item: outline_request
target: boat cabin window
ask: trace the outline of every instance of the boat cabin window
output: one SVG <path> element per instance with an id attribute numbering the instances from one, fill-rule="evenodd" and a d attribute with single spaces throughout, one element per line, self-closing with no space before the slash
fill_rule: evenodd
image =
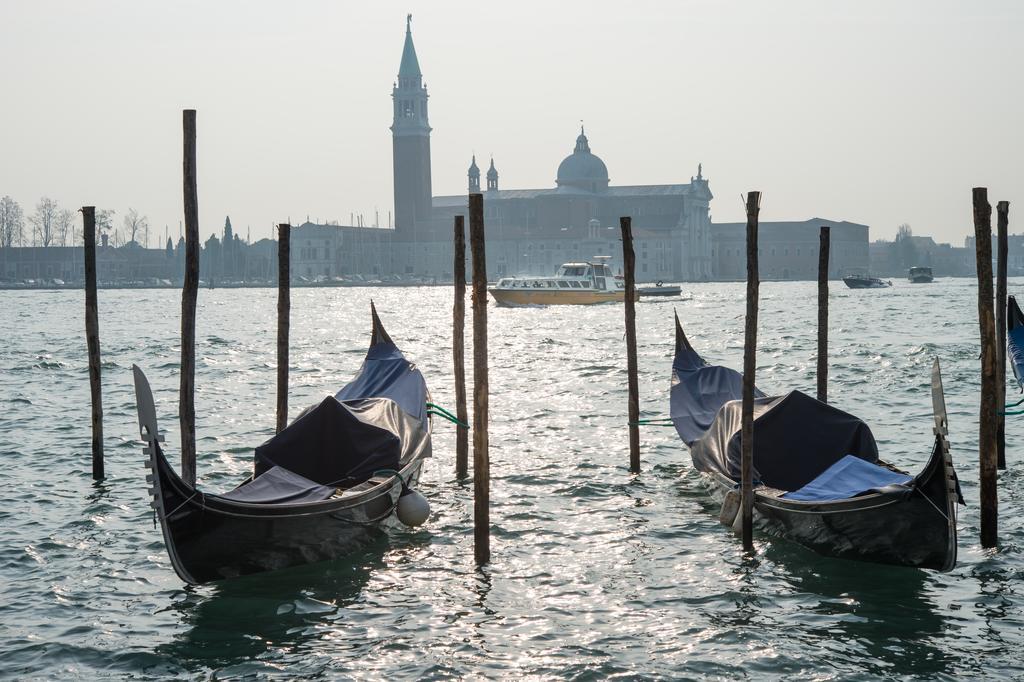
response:
<path id="1" fill-rule="evenodd" d="M 549 288 L 556 288 L 556 283 L 553 281 L 547 281 L 545 285 Z"/>
<path id="2" fill-rule="evenodd" d="M 607 289 L 605 282 L 605 277 L 599 277 L 596 277 L 595 288 L 603 290 Z"/>
<path id="3" fill-rule="evenodd" d="M 571 281 L 568 283 L 570 287 L 575 288 L 580 288 L 582 284 L 578 281 Z"/>
<path id="4" fill-rule="evenodd" d="M 587 281 L 583 281 L 579 283 L 582 288 L 591 288 L 591 282 Z"/>
<path id="5" fill-rule="evenodd" d="M 570 286 L 568 282 L 563 280 L 558 282 L 559 287 L 564 288 L 569 288 Z"/>
<path id="6" fill-rule="evenodd" d="M 568 277 L 577 277 L 584 276 L 586 268 L 580 265 L 567 265 L 560 268 L 559 276 Z"/>

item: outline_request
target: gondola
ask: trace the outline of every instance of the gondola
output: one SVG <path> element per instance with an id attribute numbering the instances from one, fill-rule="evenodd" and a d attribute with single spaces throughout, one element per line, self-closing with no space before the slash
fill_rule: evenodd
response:
<path id="1" fill-rule="evenodd" d="M 963 502 L 949 452 L 945 404 L 937 359 L 932 371 L 932 393 L 934 416 L 934 443 L 929 460 L 919 475 L 913 477 L 878 459 L 877 446 L 868 426 L 856 417 L 795 390 L 781 396 L 768 396 L 755 389 L 754 420 L 754 525 L 790 539 L 823 555 L 945 571 L 953 569 L 957 557 L 956 528 L 957 503 Z M 681 439 L 689 447 L 694 467 L 701 473 L 712 494 L 722 505 L 722 522 L 735 524 L 740 475 L 742 375 L 732 369 L 707 364 L 689 343 L 676 316 L 675 355 L 672 368 L 671 419 Z"/>
<path id="2" fill-rule="evenodd" d="M 1014 296 L 1009 296 L 1007 300 L 1007 358 L 1016 379 L 1021 390 L 1024 391 L 1024 316 Z"/>
<path id="3" fill-rule="evenodd" d="M 172 469 L 162 449 L 151 389 L 141 369 L 133 366 L 139 422 L 150 474 L 152 502 L 175 573 L 186 583 L 194 584 L 338 558 L 354 551 L 394 524 L 399 500 L 417 482 L 424 459 L 431 455 L 431 423 L 427 408 L 428 392 L 422 373 L 406 359 L 388 335 L 371 305 L 373 327 L 369 349 L 357 377 L 334 394 L 304 411 L 282 431 L 255 448 L 253 474 L 227 493 L 213 495 L 188 484 Z"/>

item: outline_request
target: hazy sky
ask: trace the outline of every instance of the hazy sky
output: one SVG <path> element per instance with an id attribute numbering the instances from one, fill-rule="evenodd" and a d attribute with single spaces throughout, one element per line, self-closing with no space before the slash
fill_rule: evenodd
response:
<path id="1" fill-rule="evenodd" d="M 553 187 L 558 162 L 571 151 L 582 118 L 593 150 L 607 162 L 612 185 L 687 182 L 701 161 L 713 192 L 712 220 L 742 221 L 741 192 L 762 190 L 762 220 L 833 218 L 870 224 L 872 239 L 892 238 L 899 223 L 960 246 L 971 229 L 971 187 L 988 186 L 991 200 L 1011 200 L 1011 232 L 1024 232 L 1024 2 L 856 0 L 609 2 L 432 2 L 94 1 L 4 0 L 0 4 L 2 87 L 0 99 L 0 195 L 11 194 L 28 214 L 44 194 L 73 209 L 88 204 L 116 209 L 118 224 L 130 206 L 147 215 L 152 225 L 177 235 L 181 212 L 181 109 L 197 108 L 200 228 L 204 239 L 230 215 L 237 232 L 264 238 L 275 222 L 336 219 L 347 225 L 352 212 L 386 223 L 392 200 L 390 90 L 399 65 L 407 12 L 413 13 L 413 35 L 430 97 L 434 194 L 463 193 L 471 153 L 484 162 L 493 153 L 503 189 Z"/>

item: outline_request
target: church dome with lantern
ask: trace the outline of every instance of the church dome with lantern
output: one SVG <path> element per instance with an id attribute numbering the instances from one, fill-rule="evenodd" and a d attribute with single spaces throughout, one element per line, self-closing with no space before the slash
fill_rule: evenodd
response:
<path id="1" fill-rule="evenodd" d="M 607 168 L 604 162 L 590 150 L 589 142 L 582 127 L 581 132 L 577 139 L 574 151 L 561 162 L 558 168 L 556 183 L 559 188 L 573 188 L 591 192 L 603 192 L 608 189 L 609 181 Z"/>

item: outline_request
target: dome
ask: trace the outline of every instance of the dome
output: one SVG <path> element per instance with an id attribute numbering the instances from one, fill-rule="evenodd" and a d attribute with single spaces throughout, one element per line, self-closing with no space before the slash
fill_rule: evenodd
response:
<path id="1" fill-rule="evenodd" d="M 599 157 L 591 153 L 588 140 L 581 128 L 581 132 L 576 141 L 576 145 L 573 153 L 564 159 L 558 167 L 556 183 L 559 187 L 569 186 L 592 192 L 606 191 L 609 183 L 607 167 Z"/>

